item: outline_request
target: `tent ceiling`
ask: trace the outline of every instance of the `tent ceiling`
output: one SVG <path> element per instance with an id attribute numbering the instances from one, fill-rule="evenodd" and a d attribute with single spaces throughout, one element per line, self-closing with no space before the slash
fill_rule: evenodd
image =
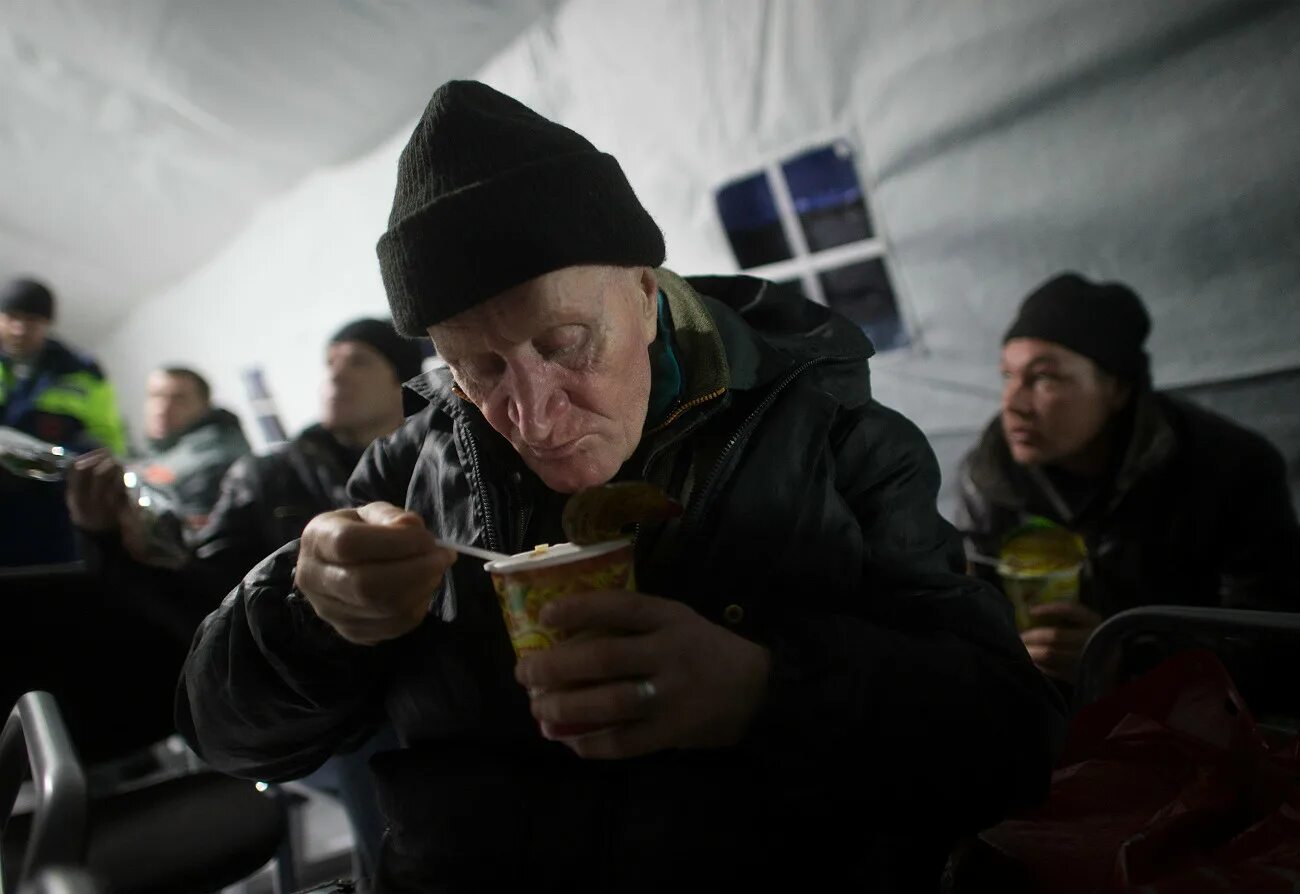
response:
<path id="1" fill-rule="evenodd" d="M 49 280 L 60 296 L 60 328 L 71 340 L 91 347 L 134 304 L 201 264 L 244 226 L 260 204 L 318 169 L 361 155 L 414 120 L 438 81 L 471 74 L 529 25 L 555 7 L 559 0 L 313 0 L 309 2 L 246 0 L 0 0 L 0 277 L 30 273 Z"/>

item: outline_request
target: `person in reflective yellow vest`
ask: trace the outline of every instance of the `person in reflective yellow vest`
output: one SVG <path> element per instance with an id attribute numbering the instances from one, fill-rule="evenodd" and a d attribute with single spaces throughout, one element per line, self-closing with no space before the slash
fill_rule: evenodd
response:
<path id="1" fill-rule="evenodd" d="M 104 447 L 121 456 L 126 451 L 125 431 L 111 386 L 94 360 L 73 350 L 48 335 L 55 313 L 53 293 L 43 284 L 31 279 L 16 279 L 0 287 L 0 424 L 76 452 Z M 61 486 L 21 479 L 0 472 L 0 566 L 45 564 L 70 560 L 75 557 L 74 537 L 64 504 Z"/>

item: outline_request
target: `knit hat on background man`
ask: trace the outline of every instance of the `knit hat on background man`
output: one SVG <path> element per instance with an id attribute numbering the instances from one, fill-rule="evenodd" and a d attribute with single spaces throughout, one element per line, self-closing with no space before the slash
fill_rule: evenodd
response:
<path id="1" fill-rule="evenodd" d="M 515 100 L 477 81 L 450 81 L 436 90 L 399 160 L 397 186 L 388 228 L 376 247 L 396 329 L 408 336 L 425 335 L 426 328 L 540 275 L 574 265 L 661 266 L 666 255 L 662 234 L 637 198 L 616 160 L 570 129 L 548 120 Z"/>
<path id="2" fill-rule="evenodd" d="M 419 344 L 399 335 L 388 321 L 369 318 L 361 318 L 345 324 L 330 339 L 329 344 L 348 341 L 362 343 L 372 348 L 386 359 L 394 369 L 399 383 L 403 383 L 421 373 L 423 357 Z"/>
<path id="3" fill-rule="evenodd" d="M 54 296 L 48 287 L 33 279 L 20 278 L 9 281 L 0 289 L 0 313 L 27 313 L 50 320 L 54 320 Z"/>
<path id="4" fill-rule="evenodd" d="M 1139 297 L 1127 286 L 1117 283 L 1095 283 L 1076 273 L 1063 273 L 1041 284 L 1022 303 L 1017 317 L 1004 336 L 1003 343 L 1016 338 L 1035 338 L 1058 344 L 1092 360 L 1099 367 L 1125 380 L 1139 385 L 1146 384 L 1149 373 L 1149 359 L 1143 347 L 1151 327 L 1151 321 Z"/>

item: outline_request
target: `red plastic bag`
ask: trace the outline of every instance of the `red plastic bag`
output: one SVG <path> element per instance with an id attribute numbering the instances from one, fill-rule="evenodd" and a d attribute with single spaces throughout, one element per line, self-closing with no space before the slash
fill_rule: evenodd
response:
<path id="1" fill-rule="evenodd" d="M 1222 665 L 1208 650 L 1182 653 L 1081 711 L 1072 723 L 1068 742 L 1045 805 L 987 830 L 980 838 L 1019 868 L 1035 890 L 1047 892 L 1141 892 L 1145 894 L 1200 894 L 1204 892 L 1292 892 L 1300 888 L 1300 751 L 1270 749 Z"/>

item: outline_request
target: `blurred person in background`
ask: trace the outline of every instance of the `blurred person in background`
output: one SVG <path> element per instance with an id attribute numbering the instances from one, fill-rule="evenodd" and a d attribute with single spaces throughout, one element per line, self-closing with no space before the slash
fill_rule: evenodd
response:
<path id="1" fill-rule="evenodd" d="M 201 530 L 218 497 L 223 476 L 234 461 L 251 452 L 237 417 L 229 411 L 212 405 L 210 384 L 198 372 L 182 366 L 166 366 L 153 371 L 148 378 L 145 405 L 145 431 L 149 444 L 145 456 L 132 466 L 143 481 L 170 494 L 189 531 Z"/>
<path id="2" fill-rule="evenodd" d="M 81 458 L 74 469 L 69 492 L 70 510 L 80 529 L 100 545 L 97 555 L 104 573 L 137 608 L 188 641 L 198 624 L 259 560 L 297 538 L 314 515 L 348 505 L 345 486 L 368 444 L 398 429 L 408 412 L 414 412 L 426 402 L 402 384 L 420 373 L 423 354 L 415 341 L 400 337 L 389 321 L 364 318 L 349 322 L 332 335 L 325 349 L 325 377 L 321 386 L 320 421 L 264 456 L 246 455 L 234 461 L 220 483 L 220 491 L 207 522 L 191 542 L 193 558 L 186 567 L 175 572 L 146 567 L 148 556 L 133 555 L 133 538 L 118 536 L 129 527 L 121 514 L 128 509 L 121 466 L 110 456 L 96 454 Z M 337 794 L 349 816 L 364 874 L 372 873 L 384 827 L 366 762 L 372 754 L 397 745 L 390 727 L 385 727 L 347 753 L 335 757 L 304 781 Z M 163 413 L 173 399 L 151 403 L 150 434 L 164 424 L 185 427 L 185 420 L 206 418 L 193 402 L 183 396 L 181 413 Z M 165 383 L 151 378 L 151 402 L 156 394 L 152 386 Z"/>
<path id="3" fill-rule="evenodd" d="M 1066 684 L 1074 682 L 1082 649 L 1094 628 L 1106 617 L 1137 606 L 1169 604 L 1295 611 L 1300 603 L 1293 558 L 1300 554 L 1300 529 L 1290 497 L 1283 456 L 1262 437 L 1218 415 L 1152 388 L 1145 342 L 1152 324 L 1138 295 L 1120 283 L 1096 283 L 1074 273 L 1062 273 L 1039 286 L 1026 298 L 1005 336 L 1000 363 L 1004 382 L 1001 410 L 961 466 L 959 526 L 976 556 L 998 558 L 1010 534 L 1051 525 L 1075 536 L 1083 553 L 1077 599 L 1031 606 L 1023 640 L 1040 670 Z M 978 573 L 998 583 L 999 574 L 984 563 Z"/>
<path id="4" fill-rule="evenodd" d="M 32 279 L 15 279 L 0 287 L 0 424 L 75 453 L 102 447 L 120 456 L 125 452 L 125 434 L 112 389 L 96 362 L 48 335 L 55 319 L 56 298 L 47 286 Z M 52 564 L 76 559 L 75 539 L 63 502 L 63 488 L 59 484 L 28 480 L 0 472 L 0 566 Z"/>
<path id="5" fill-rule="evenodd" d="M 195 554 L 207 569 L 219 569 L 223 595 L 266 555 L 300 536 L 307 522 L 318 513 L 346 506 L 346 483 L 366 447 L 376 439 L 392 433 L 424 401 L 401 386 L 421 372 L 422 354 L 416 342 L 399 336 L 389 321 L 365 318 L 344 324 L 330 339 L 325 350 L 325 377 L 321 387 L 320 421 L 265 456 L 249 456 L 235 463 L 223 481 L 220 496 L 208 523 L 195 540 Z"/>

